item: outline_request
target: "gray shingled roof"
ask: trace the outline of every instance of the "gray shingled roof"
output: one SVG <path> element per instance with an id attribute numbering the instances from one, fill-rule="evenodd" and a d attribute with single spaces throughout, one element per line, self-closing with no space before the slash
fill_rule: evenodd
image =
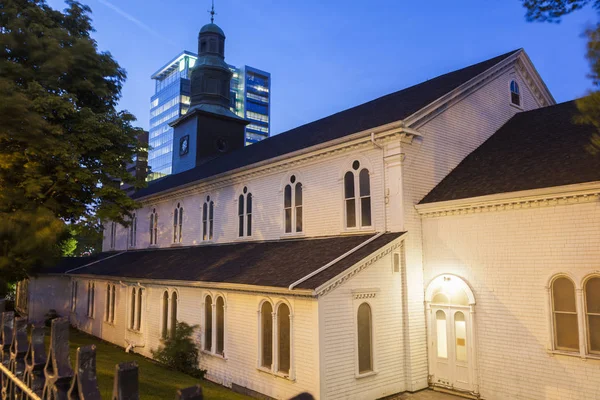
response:
<path id="1" fill-rule="evenodd" d="M 416 85 L 382 97 L 271 137 L 260 142 L 221 156 L 207 163 L 192 169 L 151 182 L 147 187 L 136 192 L 132 197 L 140 198 L 243 167 L 330 141 L 355 133 L 405 119 L 426 106 L 519 51 L 515 50 L 510 52 L 468 67 L 448 73 Z"/>
<path id="2" fill-rule="evenodd" d="M 145 279 L 191 281 L 241 284 L 287 288 L 291 284 L 325 265 L 374 236 L 375 235 L 350 235 L 322 238 L 313 238 L 259 242 L 250 242 L 156 249 L 133 250 L 111 257 L 107 257 L 118 253 L 103 253 L 92 258 L 64 258 L 55 268 L 41 272 L 54 273 L 67 273 L 75 275 L 93 275 Z M 404 233 L 386 233 L 298 286 L 302 289 L 313 289 L 328 281 L 379 249 L 400 237 Z M 84 265 L 97 260 L 89 266 Z"/>
<path id="3" fill-rule="evenodd" d="M 590 182 L 600 181 L 600 155 L 594 155 L 585 150 L 595 130 L 593 126 L 575 123 L 574 119 L 578 111 L 574 100 L 559 104 L 516 114 L 484 143 L 470 154 L 428 194 L 422 199 L 421 204 L 430 203 L 503 193 Z"/>

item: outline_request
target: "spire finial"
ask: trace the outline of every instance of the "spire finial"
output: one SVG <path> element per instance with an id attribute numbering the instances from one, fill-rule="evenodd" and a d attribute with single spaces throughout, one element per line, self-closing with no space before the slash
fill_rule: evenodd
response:
<path id="1" fill-rule="evenodd" d="M 211 11 L 208 12 L 211 14 L 211 23 L 214 23 L 214 15 L 216 15 L 215 11 L 214 10 L 214 0 L 212 0 L 212 7 Z"/>

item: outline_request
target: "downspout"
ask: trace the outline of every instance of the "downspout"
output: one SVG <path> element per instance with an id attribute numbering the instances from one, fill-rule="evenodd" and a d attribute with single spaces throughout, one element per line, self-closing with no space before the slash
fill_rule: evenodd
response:
<path id="1" fill-rule="evenodd" d="M 305 281 L 322 272 L 338 262 L 343 259 L 375 240 L 383 235 L 386 232 L 380 232 L 343 254 L 318 269 L 303 277 L 298 280 L 290 285 L 287 289 L 292 290 L 296 286 Z"/>
<path id="2" fill-rule="evenodd" d="M 387 230 L 387 207 L 389 200 L 389 190 L 388 185 L 386 179 L 386 173 L 385 152 L 383 146 L 376 143 L 375 138 L 375 133 L 371 132 L 371 143 L 382 151 L 382 158 L 383 180 L 383 195 L 384 203 L 383 207 L 384 219 L 384 227 L 383 231 L 386 232 Z"/>

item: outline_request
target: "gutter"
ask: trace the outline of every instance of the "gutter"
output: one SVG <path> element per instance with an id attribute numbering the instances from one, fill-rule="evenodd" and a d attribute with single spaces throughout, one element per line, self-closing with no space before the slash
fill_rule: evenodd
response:
<path id="1" fill-rule="evenodd" d="M 303 277 L 291 284 L 288 288 L 290 291 L 294 289 L 294 287 L 302 283 L 316 275 L 324 271 L 341 260 L 345 258 L 378 238 L 382 236 L 386 232 L 380 232 L 375 235 L 364 242 L 355 247 L 326 264 L 318 269 Z"/>

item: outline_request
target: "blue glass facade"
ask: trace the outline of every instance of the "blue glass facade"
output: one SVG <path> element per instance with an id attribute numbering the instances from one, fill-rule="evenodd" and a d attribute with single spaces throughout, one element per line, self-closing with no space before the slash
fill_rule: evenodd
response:
<path id="1" fill-rule="evenodd" d="M 171 174 L 172 170 L 173 130 L 168 124 L 186 113 L 190 105 L 190 96 L 191 90 L 190 73 L 197 59 L 196 54 L 184 51 L 151 76 L 155 83 L 155 93 L 151 98 L 149 136 L 149 145 L 151 149 L 148 156 L 148 164 L 151 172 L 148 176 L 149 181 Z M 239 68 L 230 65 L 233 76 L 231 82 L 231 111 L 251 122 L 246 128 L 246 145 L 255 143 L 269 136 L 270 132 L 270 86 L 271 78 L 269 73 L 247 66 Z"/>

